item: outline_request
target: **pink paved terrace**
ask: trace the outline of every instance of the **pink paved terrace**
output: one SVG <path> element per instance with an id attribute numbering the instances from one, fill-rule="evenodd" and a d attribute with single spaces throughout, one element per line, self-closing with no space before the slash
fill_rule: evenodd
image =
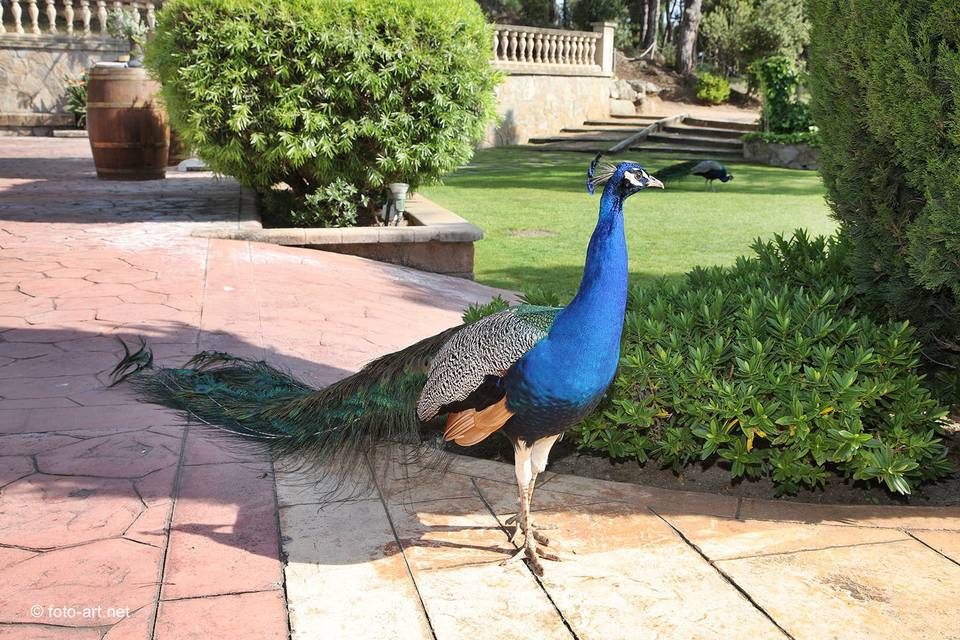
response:
<path id="1" fill-rule="evenodd" d="M 236 226 L 240 190 L 233 181 L 176 173 L 163 182 L 128 184 L 95 181 L 86 140 L 1 139 L 0 149 L 0 434 L 0 639 L 78 639 L 483 638 L 960 638 L 960 509 L 837 507 L 741 500 L 545 474 L 538 496 L 539 520 L 562 527 L 556 536 L 568 558 L 539 581 L 522 565 L 498 566 L 512 550 L 502 525 L 516 503 L 510 466 L 464 458 L 445 476 L 411 469 L 393 474 L 377 496 L 321 510 L 319 490 L 297 474 L 279 474 L 257 454 L 226 451 L 166 410 L 138 403 L 126 389 L 103 386 L 119 352 L 115 338 L 146 335 L 164 364 L 178 363 L 202 348 L 264 358 L 320 384 L 357 369 L 364 361 L 456 323 L 462 307 L 496 292 L 476 284 L 334 254 L 191 236 L 194 230 Z"/>

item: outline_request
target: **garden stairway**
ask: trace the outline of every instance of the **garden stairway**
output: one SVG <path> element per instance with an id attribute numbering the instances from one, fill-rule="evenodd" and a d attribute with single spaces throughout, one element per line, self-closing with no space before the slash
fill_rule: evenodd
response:
<path id="1" fill-rule="evenodd" d="M 581 126 L 564 128 L 560 133 L 550 136 L 531 138 L 529 143 L 532 148 L 549 151 L 572 151 L 590 153 L 605 151 L 639 133 L 645 128 L 656 125 L 650 132 L 627 144 L 626 148 L 632 151 L 652 152 L 733 160 L 743 156 L 742 134 L 757 129 L 755 124 L 732 121 L 713 120 L 684 116 L 669 118 L 653 115 L 613 116 L 607 119 L 585 121 Z"/>

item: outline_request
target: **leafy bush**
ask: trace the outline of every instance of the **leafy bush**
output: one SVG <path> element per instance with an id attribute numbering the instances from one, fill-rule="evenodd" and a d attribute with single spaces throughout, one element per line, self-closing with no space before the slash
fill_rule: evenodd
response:
<path id="1" fill-rule="evenodd" d="M 752 61 L 766 56 L 781 55 L 795 59 L 799 57 L 808 41 L 809 25 L 803 13 L 803 0 L 714 0 L 705 10 L 700 29 L 702 48 L 706 59 L 717 65 L 729 74 L 743 72 Z"/>
<path id="2" fill-rule="evenodd" d="M 704 71 L 695 74 L 694 88 L 698 99 L 704 102 L 716 105 L 725 102 L 729 97 L 731 89 L 727 80 L 721 76 Z"/>
<path id="3" fill-rule="evenodd" d="M 809 105 L 796 100 L 796 93 L 799 86 L 799 79 L 793 60 L 784 56 L 773 56 L 755 61 L 748 68 L 758 79 L 763 100 L 763 110 L 760 129 L 775 133 L 788 133 L 805 132 L 815 124 Z"/>
<path id="4" fill-rule="evenodd" d="M 820 147 L 820 137 L 816 127 L 811 127 L 811 130 L 791 133 L 774 133 L 766 131 L 755 131 L 746 133 L 742 138 L 744 142 L 756 141 L 765 143 L 788 144 L 805 144 L 812 147 Z"/>
<path id="5" fill-rule="evenodd" d="M 845 246 L 820 238 L 811 241 L 799 230 L 793 239 L 754 243 L 755 259 L 741 258 L 733 268 L 694 269 L 683 283 L 664 283 L 631 292 L 624 332 L 620 370 L 601 408 L 576 429 L 580 448 L 602 451 L 613 458 L 655 459 L 676 469 L 692 461 L 718 459 L 729 463 L 733 478 L 769 476 L 782 493 L 823 484 L 832 472 L 851 479 L 883 482 L 892 492 L 909 493 L 911 484 L 947 474 L 951 468 L 939 436 L 944 411 L 930 395 L 917 372 L 919 346 L 908 323 L 877 324 L 860 313 L 854 302 L 853 289 L 844 272 Z"/>
<path id="6" fill-rule="evenodd" d="M 590 30 L 593 22 L 620 20 L 626 16 L 626 8 L 624 0 L 576 0 L 571 11 L 571 15 L 574 26 L 579 29 Z"/>
<path id="7" fill-rule="evenodd" d="M 507 309 L 511 305 L 504 299 L 498 295 L 487 303 L 474 303 L 469 305 L 462 315 L 463 322 L 472 322 Z"/>
<path id="8" fill-rule="evenodd" d="M 291 190 L 298 221 L 350 219 L 354 210 L 366 216 L 382 201 L 386 183 L 407 182 L 412 188 L 435 179 L 465 162 L 494 114 L 494 88 L 498 78 L 490 63 L 490 34 L 476 3 L 446 0 L 171 0 L 159 11 L 156 35 L 148 45 L 146 64 L 159 76 L 172 124 L 213 170 L 231 175 L 265 195 L 282 182 Z M 336 212 L 319 214 L 318 208 L 334 202 Z"/>
<path id="9" fill-rule="evenodd" d="M 67 80 L 65 109 L 69 112 L 74 114 L 77 129 L 84 129 L 86 124 L 87 108 L 87 83 L 86 74 L 82 74 L 77 78 Z"/>
<path id="10" fill-rule="evenodd" d="M 958 389 L 960 356 L 960 141 L 960 6 L 953 0 L 852 0 L 840 3 L 829 0 L 811 0 L 808 5 L 812 21 L 811 84 L 816 118 L 822 134 L 821 170 L 831 207 L 851 245 L 850 263 L 856 285 L 870 309 L 882 317 L 909 319 L 917 328 L 930 364 L 943 363 L 953 374 L 940 374 L 944 389 Z"/>

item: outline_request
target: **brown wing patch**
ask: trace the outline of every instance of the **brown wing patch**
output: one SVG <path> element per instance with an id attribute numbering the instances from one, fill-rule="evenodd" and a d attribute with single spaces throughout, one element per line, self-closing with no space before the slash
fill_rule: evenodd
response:
<path id="1" fill-rule="evenodd" d="M 444 437 L 446 441 L 454 440 L 459 446 L 469 446 L 479 443 L 504 425 L 514 413 L 506 407 L 507 398 L 505 397 L 498 402 L 478 412 L 474 409 L 448 414 Z"/>

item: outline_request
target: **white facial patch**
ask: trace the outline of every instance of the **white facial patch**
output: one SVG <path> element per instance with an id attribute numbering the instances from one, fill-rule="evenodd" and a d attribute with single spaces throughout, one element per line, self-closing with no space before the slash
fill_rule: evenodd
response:
<path id="1" fill-rule="evenodd" d="M 634 173 L 629 171 L 624 171 L 624 178 L 632 185 L 638 187 L 643 187 L 642 183 L 638 180 Z"/>

